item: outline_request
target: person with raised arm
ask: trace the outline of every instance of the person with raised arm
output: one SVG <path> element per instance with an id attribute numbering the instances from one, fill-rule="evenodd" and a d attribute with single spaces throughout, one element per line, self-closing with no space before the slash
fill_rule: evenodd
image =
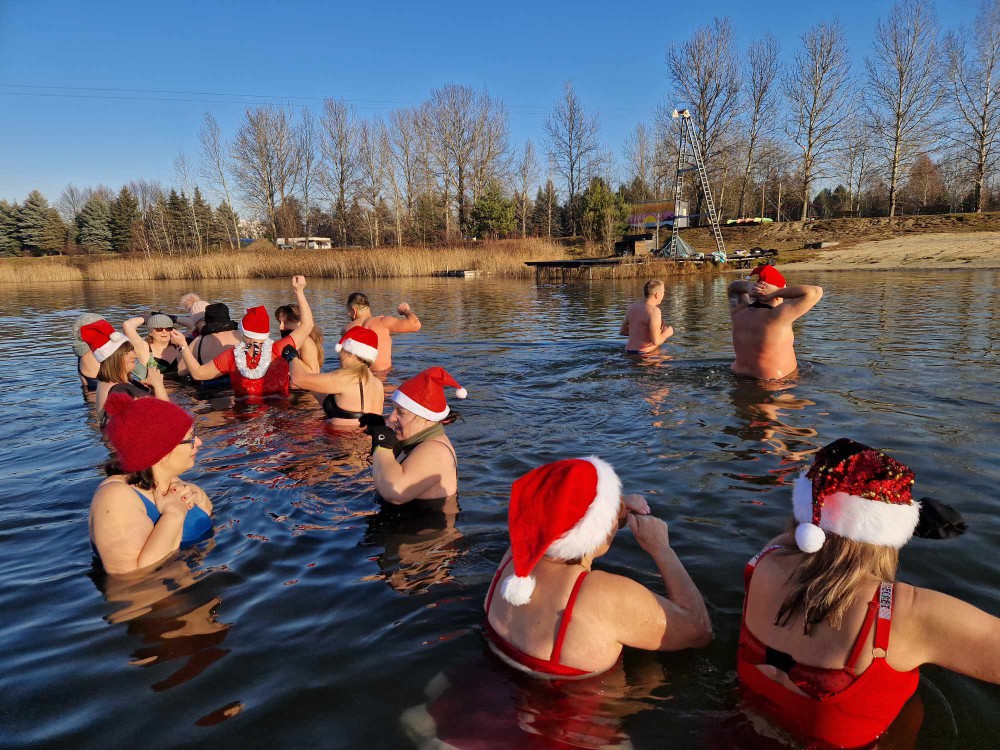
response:
<path id="1" fill-rule="evenodd" d="M 510 545 L 494 577 L 485 601 L 485 628 L 489 646 L 506 664 L 536 677 L 554 679 L 583 679 L 609 670 L 620 660 L 624 646 L 657 652 L 705 646 L 713 639 L 712 627 L 702 595 L 671 547 L 667 523 L 650 515 L 649 505 L 641 495 L 622 495 L 622 482 L 609 464 L 596 456 L 558 461 L 535 468 L 512 484 L 508 517 Z M 608 552 L 618 531 L 627 525 L 660 572 L 668 596 L 664 597 L 628 577 L 591 569 L 595 560 Z"/>
<path id="2" fill-rule="evenodd" d="M 913 499 L 914 473 L 907 466 L 880 451 L 848 439 L 839 439 L 818 451 L 811 468 L 793 482 L 792 494 L 794 530 L 776 537 L 744 569 L 745 594 L 737 660 L 738 675 L 749 705 L 814 747 L 868 747 L 883 734 L 915 694 L 921 665 L 930 664 L 1000 685 L 1000 619 L 948 595 L 897 581 L 899 550 L 913 537 L 946 538 L 963 533 L 966 525 L 955 510 L 929 498 Z"/>
<path id="3" fill-rule="evenodd" d="M 300 365 L 304 365 L 311 373 L 317 373 L 321 371 L 325 355 L 323 345 L 324 337 L 320 327 L 314 323 L 310 336 L 304 340 L 299 350 L 299 357 Z M 274 312 L 274 316 L 279 325 L 281 337 L 288 336 L 293 330 L 301 325 L 301 312 L 297 304 L 280 305 Z"/>
<path id="4" fill-rule="evenodd" d="M 142 380 L 137 382 L 133 377 L 139 363 L 132 344 L 122 333 L 116 331 L 104 318 L 81 327 L 80 336 L 89 346 L 98 365 L 96 397 L 95 402 L 98 416 L 103 416 L 105 403 L 111 394 L 123 394 L 133 398 L 152 396 L 164 401 L 170 401 L 164 386 L 162 373 L 156 368 L 150 368 Z"/>
<path id="5" fill-rule="evenodd" d="M 174 322 L 171 317 L 161 312 L 156 312 L 149 315 L 130 318 L 123 323 L 123 332 L 132 344 L 140 364 L 145 366 L 139 368 L 140 375 L 144 377 L 146 368 L 155 368 L 165 375 L 178 372 L 179 349 L 171 340 L 171 333 L 174 329 Z M 144 339 L 138 332 L 138 327 L 144 324 L 149 328 L 149 334 Z"/>
<path id="6" fill-rule="evenodd" d="M 178 330 L 171 334 L 173 342 L 179 347 L 188 371 L 192 378 L 199 381 L 212 380 L 226 374 L 230 376 L 234 394 L 239 397 L 256 397 L 288 394 L 290 385 L 289 365 L 281 353 L 287 345 L 298 349 L 309 335 L 314 324 L 312 312 L 304 293 L 306 279 L 302 276 L 293 276 L 292 284 L 302 315 L 301 325 L 287 336 L 276 341 L 270 339 L 270 316 L 263 305 L 248 309 L 239 326 L 241 341 L 235 348 L 223 351 L 210 362 L 201 365 Z"/>
<path id="7" fill-rule="evenodd" d="M 108 574 L 124 574 L 158 563 L 180 547 L 206 538 L 212 534 L 212 504 L 205 493 L 195 485 L 180 481 L 178 476 L 192 467 L 201 441 L 194 433 L 192 417 L 178 406 L 154 399 L 132 399 L 123 394 L 111 394 L 106 403 L 108 418 L 104 432 L 113 449 L 112 458 L 104 468 L 108 477 L 95 491 L 89 512 L 89 530 L 93 550 Z"/>
<path id="8" fill-rule="evenodd" d="M 813 308 L 824 295 L 820 286 L 804 285 L 788 287 L 784 277 L 773 265 L 762 265 L 753 270 L 749 276 L 757 276 L 756 282 L 750 279 L 734 281 L 728 287 L 733 345 L 736 359 L 731 368 L 735 374 L 763 380 L 784 378 L 793 374 L 798 366 L 794 349 L 794 335 L 792 323 Z"/>
<path id="9" fill-rule="evenodd" d="M 644 286 L 644 300 L 633 303 L 629 308 L 620 330 L 620 335 L 627 336 L 626 353 L 639 355 L 652 353 L 674 334 L 674 330 L 671 326 L 663 322 L 660 307 L 665 294 L 665 283 L 658 279 L 651 279 Z"/>
<path id="10" fill-rule="evenodd" d="M 378 356 L 371 369 L 376 372 L 382 373 L 388 371 L 392 365 L 392 333 L 418 332 L 422 326 L 420 320 L 407 303 L 400 303 L 396 309 L 401 318 L 388 315 L 373 316 L 367 296 L 361 292 L 354 292 L 347 299 L 347 311 L 351 321 L 342 328 L 342 333 L 346 333 L 351 327 L 360 326 L 374 331 L 378 337 Z"/>
<path id="11" fill-rule="evenodd" d="M 456 494 L 458 489 L 457 458 L 454 447 L 445 433 L 444 426 L 455 421 L 458 417 L 446 403 L 444 387 L 456 388 L 456 398 L 465 399 L 468 393 L 442 367 L 431 367 L 405 382 L 392 394 L 393 410 L 387 420 L 379 414 L 364 414 L 359 422 L 372 437 L 372 465 L 376 492 L 382 500 L 394 505 L 402 505 L 411 501 L 448 498 Z"/>

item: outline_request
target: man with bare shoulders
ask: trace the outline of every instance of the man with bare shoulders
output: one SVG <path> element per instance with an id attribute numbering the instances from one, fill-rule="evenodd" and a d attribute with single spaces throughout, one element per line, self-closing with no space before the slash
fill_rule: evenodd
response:
<path id="1" fill-rule="evenodd" d="M 662 322 L 661 312 L 659 306 L 662 302 L 665 294 L 665 283 L 657 278 L 646 282 L 644 286 L 644 300 L 634 303 L 630 306 L 620 331 L 620 335 L 629 337 L 625 353 L 632 354 L 647 354 L 652 352 L 665 342 L 674 332 L 672 327 Z"/>
<path id="2" fill-rule="evenodd" d="M 753 270 L 749 276 L 757 276 L 757 280 L 747 279 L 732 282 L 728 287 L 733 343 L 736 358 L 731 369 L 736 374 L 763 380 L 779 379 L 790 376 L 797 368 L 792 323 L 813 308 L 823 296 L 823 289 L 818 286 L 804 285 L 788 287 L 783 276 L 774 266 L 764 265 Z"/>
<path id="3" fill-rule="evenodd" d="M 367 295 L 360 292 L 354 292 L 348 297 L 347 309 L 351 322 L 342 327 L 342 336 L 352 327 L 361 326 L 375 332 L 378 337 L 378 355 L 370 369 L 374 372 L 384 372 L 390 369 L 392 365 L 391 353 L 392 345 L 391 334 L 420 331 L 421 321 L 405 302 L 398 305 L 397 312 L 404 318 L 398 318 L 390 315 L 372 316 Z"/>

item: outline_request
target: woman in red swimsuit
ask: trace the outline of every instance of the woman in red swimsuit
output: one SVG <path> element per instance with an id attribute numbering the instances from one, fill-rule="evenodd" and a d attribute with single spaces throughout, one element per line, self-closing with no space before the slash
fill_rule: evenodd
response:
<path id="1" fill-rule="evenodd" d="M 621 482 L 611 466 L 597 457 L 559 461 L 536 468 L 513 483 L 509 511 L 510 550 L 504 557 L 486 598 L 486 631 L 492 649 L 507 663 L 534 676 L 559 679 L 587 677 L 610 669 L 619 659 L 623 646 L 666 651 L 707 645 L 712 637 L 712 628 L 702 596 L 670 546 L 667 524 L 649 515 L 649 506 L 641 495 L 621 496 Z M 608 551 L 616 532 L 627 523 L 644 550 L 651 555 L 663 578 L 669 598 L 662 597 L 629 578 L 591 569 L 593 561 Z"/>
<path id="2" fill-rule="evenodd" d="M 738 675 L 750 705 L 816 747 L 854 748 L 869 746 L 885 732 L 918 687 L 918 666 L 929 662 L 974 677 L 1000 683 L 1000 619 L 942 593 L 895 582 L 899 550 L 921 526 L 921 503 L 912 499 L 913 471 L 884 453 L 843 438 L 818 451 L 813 467 L 795 482 L 792 494 L 796 529 L 775 539 L 745 567 L 746 592 L 737 661 Z"/>

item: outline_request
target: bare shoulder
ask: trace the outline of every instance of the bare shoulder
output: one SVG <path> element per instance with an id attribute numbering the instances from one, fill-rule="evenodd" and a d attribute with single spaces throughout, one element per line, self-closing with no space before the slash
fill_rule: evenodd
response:
<path id="1" fill-rule="evenodd" d="M 132 512 L 136 514 L 145 516 L 144 510 L 136 502 L 136 490 L 125 482 L 110 478 L 100 484 L 94 494 L 91 505 L 91 512 L 96 514 L 101 512 L 119 514 Z"/>

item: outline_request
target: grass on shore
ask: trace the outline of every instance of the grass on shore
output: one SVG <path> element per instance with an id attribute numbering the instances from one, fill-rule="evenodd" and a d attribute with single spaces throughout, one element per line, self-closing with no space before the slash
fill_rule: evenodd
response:
<path id="1" fill-rule="evenodd" d="M 533 260 L 562 260 L 581 256 L 578 251 L 541 239 L 487 241 L 460 247 L 400 247 L 283 251 L 264 241 L 255 242 L 245 250 L 219 250 L 200 255 L 175 255 L 112 257 L 106 256 L 67 256 L 5 259 L 0 262 L 0 283 L 30 284 L 63 281 L 200 280 L 223 280 L 253 278 L 281 278 L 297 274 L 320 278 L 386 278 L 431 276 L 453 270 L 477 270 L 494 277 L 516 279 L 533 279 L 536 271 L 523 263 Z M 615 277 L 677 274 L 674 263 L 657 262 L 616 268 Z"/>

